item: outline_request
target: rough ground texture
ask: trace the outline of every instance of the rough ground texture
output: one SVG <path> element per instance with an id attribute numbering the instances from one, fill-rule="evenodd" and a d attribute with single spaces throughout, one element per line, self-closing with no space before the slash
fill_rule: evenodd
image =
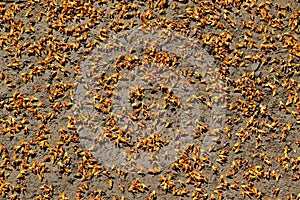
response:
<path id="1" fill-rule="evenodd" d="M 300 133 L 300 104 L 299 100 L 300 46 L 300 1 L 250 1 L 228 0 L 203 1 L 193 0 L 165 1 L 113 1 L 27 0 L 29 1 L 0 1 L 0 199 L 210 199 L 300 199 Z M 118 39 L 133 30 L 148 30 L 150 35 L 156 32 L 160 35 L 166 30 L 174 35 L 178 33 L 191 41 L 179 45 L 201 49 L 202 55 L 189 51 L 185 55 L 176 52 L 177 46 L 169 48 L 152 40 L 141 41 L 140 45 L 124 46 Z M 194 56 L 198 64 L 187 61 L 189 56 Z M 109 40 L 115 43 L 107 46 Z M 135 80 L 139 80 L 139 84 L 133 84 Z M 121 52 L 129 52 L 126 56 Z"/>

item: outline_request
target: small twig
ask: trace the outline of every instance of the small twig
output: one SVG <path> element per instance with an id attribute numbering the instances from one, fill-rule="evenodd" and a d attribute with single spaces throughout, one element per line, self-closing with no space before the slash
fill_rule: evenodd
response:
<path id="1" fill-rule="evenodd" d="M 5 96 L 7 97 L 2 97 L 1 96 L 0 101 L 5 100 L 11 98 L 13 98 L 13 96 Z"/>
<path id="2" fill-rule="evenodd" d="M 261 66 L 261 62 L 259 62 L 258 64 L 257 62 L 257 66 L 253 69 L 254 72 L 258 71 L 258 70 Z"/>
<path id="3" fill-rule="evenodd" d="M 20 0 L 19 1 L 13 0 L 6 0 L 3 2 L 8 3 L 24 3 L 28 1 Z"/>
<path id="4" fill-rule="evenodd" d="M 280 49 L 282 50 L 278 50 L 274 52 L 276 54 L 288 51 L 288 49 Z"/>

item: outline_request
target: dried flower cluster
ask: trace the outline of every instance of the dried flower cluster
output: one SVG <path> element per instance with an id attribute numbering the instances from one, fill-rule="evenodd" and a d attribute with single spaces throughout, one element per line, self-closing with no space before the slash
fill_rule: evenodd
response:
<path id="1" fill-rule="evenodd" d="M 111 1 L 107 0 L 27 0 L 29 1 L 0 2 L 0 194 L 3 199 L 115 199 L 215 199 L 300 199 L 300 138 L 299 131 L 300 121 L 300 77 L 300 1 L 266 1 L 216 0 L 212 1 L 186 0 Z M 99 49 L 112 35 L 136 28 L 147 30 L 154 27 L 181 33 L 187 37 L 193 37 L 201 41 L 201 45 L 215 60 L 216 68 L 199 71 L 194 66 L 184 67 L 180 56 L 151 47 L 141 52 L 132 51 L 130 56 L 120 54 L 114 63 L 101 63 L 101 58 L 94 58 L 94 64 L 87 75 L 95 82 L 90 85 L 82 82 L 83 63 L 94 49 Z M 113 98 L 117 98 L 118 83 L 123 79 L 130 81 L 138 74 L 137 66 L 142 66 L 155 62 L 161 71 L 166 65 L 171 72 L 169 76 L 159 76 L 172 83 L 170 87 L 162 82 L 150 88 L 136 84 L 127 95 L 131 108 L 122 108 L 122 113 L 113 113 Z M 108 167 L 102 165 L 103 161 L 96 159 L 92 153 L 93 148 L 88 149 L 83 145 L 78 132 L 86 127 L 99 135 L 93 139 L 99 143 L 108 141 L 114 144 L 116 148 L 127 149 L 123 165 L 129 166 L 137 173 L 131 173 L 116 165 Z M 173 150 L 180 153 L 169 166 L 163 168 L 156 165 L 159 159 L 168 159 L 167 153 L 160 158 L 154 153 L 170 143 L 170 132 L 193 135 L 194 141 L 184 148 Z M 203 114 L 203 120 L 189 120 L 185 124 L 195 126 L 192 132 L 184 133 L 177 129 L 176 112 L 190 113 L 191 108 Z M 221 115 L 213 119 L 219 123 L 224 122 L 223 127 L 211 128 L 206 116 L 208 111 L 213 111 L 215 104 L 226 110 L 225 118 Z M 164 124 L 162 131 L 145 136 L 132 130 L 130 123 L 135 123 L 139 127 L 154 127 L 159 123 Z M 79 86 L 91 91 L 81 96 L 92 96 L 93 101 L 75 102 L 73 92 Z M 175 87 L 183 89 L 195 87 L 195 92 L 184 102 L 172 91 Z M 147 152 L 154 167 L 144 168 L 133 162 L 140 156 L 140 152 Z M 97 117 L 86 113 L 79 117 L 71 110 L 82 108 L 89 104 L 98 112 Z M 109 52 L 113 49 L 128 48 L 121 45 L 109 44 L 100 52 Z M 145 68 L 140 68 L 150 84 L 154 75 Z M 203 139 L 208 133 L 213 137 L 209 146 L 204 147 Z M 117 121 L 128 117 L 128 125 L 120 126 Z M 179 76 L 185 77 L 188 85 L 178 81 Z M 200 108 L 193 108 L 194 102 L 200 104 Z M 161 105 L 162 109 L 157 112 L 152 111 Z M 105 130 L 100 132 L 99 125 Z"/>

